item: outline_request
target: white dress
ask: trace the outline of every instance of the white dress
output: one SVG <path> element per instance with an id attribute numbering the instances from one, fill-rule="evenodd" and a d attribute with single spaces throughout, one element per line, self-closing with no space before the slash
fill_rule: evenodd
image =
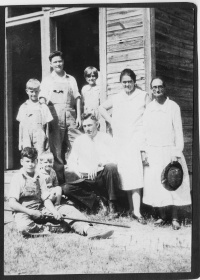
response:
<path id="1" fill-rule="evenodd" d="M 116 161 L 118 165 L 118 169 L 121 179 L 122 186 L 120 187 L 124 190 L 131 190 L 139 188 L 143 188 L 143 168 L 141 158 L 142 142 L 143 144 L 142 135 L 142 118 L 146 105 L 146 101 L 147 93 L 137 88 L 131 95 L 127 95 L 124 90 L 113 98 L 113 103 L 112 124 L 114 145 Z"/>
<path id="2" fill-rule="evenodd" d="M 143 118 L 143 126 L 146 143 L 146 150 L 148 157 L 149 167 L 145 167 L 144 172 L 144 182 L 143 203 L 156 207 L 161 207 L 171 205 L 181 206 L 191 204 L 189 177 L 188 171 L 185 159 L 182 152 L 184 146 L 182 126 L 180 108 L 177 103 L 167 98 L 163 105 L 160 104 L 155 100 L 148 105 Z M 175 191 L 170 191 L 166 190 L 161 182 L 161 174 L 163 170 L 171 161 L 171 156 L 176 156 L 180 158 L 179 162 L 181 163 L 184 173 L 182 185 Z"/>

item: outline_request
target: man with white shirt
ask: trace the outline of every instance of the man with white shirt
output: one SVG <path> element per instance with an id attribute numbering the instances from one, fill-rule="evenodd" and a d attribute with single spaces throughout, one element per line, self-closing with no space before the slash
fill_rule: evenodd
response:
<path id="1" fill-rule="evenodd" d="M 120 180 L 116 164 L 114 159 L 112 137 L 105 133 L 98 131 L 98 122 L 95 116 L 91 114 L 82 114 L 82 125 L 85 133 L 75 139 L 68 162 L 68 172 L 74 172 L 80 180 L 78 180 L 71 184 L 68 179 L 69 184 L 65 184 L 63 187 L 63 193 L 68 196 L 73 195 L 78 199 L 87 205 L 84 200 L 85 192 L 86 192 L 87 203 L 89 198 L 89 193 L 93 194 L 92 201 L 94 204 L 94 195 L 102 197 L 108 201 L 109 209 L 112 214 L 115 210 L 115 203 L 117 199 L 117 191 L 119 188 Z"/>
<path id="2" fill-rule="evenodd" d="M 54 156 L 54 168 L 56 172 L 58 178 L 59 184 L 64 183 L 64 171 L 65 155 L 66 151 L 70 151 L 73 142 L 76 137 L 81 134 L 79 129 L 81 126 L 81 120 L 80 113 L 81 115 L 80 102 L 80 92 L 79 94 L 77 83 L 74 77 L 66 73 L 63 69 L 64 65 L 64 61 L 62 52 L 58 51 L 54 51 L 49 55 L 50 65 L 53 70 L 51 74 L 42 81 L 41 86 L 41 91 L 39 95 L 39 102 L 47 104 L 50 110 L 53 117 L 53 120 L 50 125 L 49 130 L 49 141 L 50 149 Z"/>

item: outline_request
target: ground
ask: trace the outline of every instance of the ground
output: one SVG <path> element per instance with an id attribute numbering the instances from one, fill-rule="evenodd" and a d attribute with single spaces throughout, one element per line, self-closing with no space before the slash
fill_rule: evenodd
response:
<path id="1" fill-rule="evenodd" d="M 150 214 L 147 225 L 142 225 L 128 216 L 119 218 L 114 220 L 109 220 L 109 217 L 103 215 L 102 211 L 96 214 L 92 214 L 86 213 L 89 219 L 128 225 L 130 228 L 112 226 L 98 225 L 99 228 L 106 229 L 114 229 L 114 234 L 109 239 L 101 240 L 89 240 L 85 237 L 74 233 L 54 234 L 48 237 L 42 237 L 30 239 L 25 239 L 16 231 L 11 212 L 4 211 L 4 275 L 29 275 L 62 274 L 86 274 L 142 273 L 185 272 L 191 272 L 191 218 L 183 219 L 181 229 L 177 231 L 173 230 L 170 224 L 158 228 L 153 225 L 155 220 Z M 9 206 L 7 200 L 8 195 L 10 178 L 13 174 L 9 173 L 5 176 L 4 197 L 4 208 L 8 210 Z"/>
<path id="2" fill-rule="evenodd" d="M 114 234 L 109 239 L 101 240 L 88 240 L 87 237 L 81 236 L 74 233 L 54 234 L 48 237 L 42 237 L 31 239 L 25 239 L 15 230 L 13 222 L 5 224 L 4 237 L 4 275 L 11 275 L 72 274 L 89 274 L 128 273 L 175 272 L 191 272 L 191 222 L 187 219 L 179 231 L 174 231 L 170 224 L 158 228 L 153 225 L 154 219 L 150 217 L 147 225 L 142 225 L 128 217 L 121 217 L 111 221 L 107 216 L 103 216 L 101 211 L 97 214 L 87 216 L 92 219 L 120 224 L 128 224 L 130 228 L 112 226 L 98 225 L 99 228 L 108 229 L 114 229 Z M 10 212 L 6 212 L 5 217 L 5 221 L 12 221 L 12 217 Z M 7 207 L 7 201 L 4 206 Z"/>

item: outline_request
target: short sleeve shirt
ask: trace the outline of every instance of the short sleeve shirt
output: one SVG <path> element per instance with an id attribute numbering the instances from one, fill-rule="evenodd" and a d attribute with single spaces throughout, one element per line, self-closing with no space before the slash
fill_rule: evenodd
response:
<path id="1" fill-rule="evenodd" d="M 41 84 L 40 89 L 39 98 L 44 97 L 47 101 L 47 105 L 51 97 L 52 90 L 53 84 L 54 82 L 59 83 L 64 83 L 67 81 L 69 82 L 71 87 L 73 96 L 75 99 L 81 96 L 80 95 L 78 88 L 77 83 L 74 77 L 70 75 L 65 72 L 63 77 L 60 77 L 53 71 L 50 75 L 45 78 L 44 79 Z"/>
<path id="2" fill-rule="evenodd" d="M 44 104 L 41 105 L 39 102 L 35 103 L 31 102 L 28 100 L 22 104 L 19 109 L 18 115 L 17 115 L 16 119 L 21 123 L 25 122 L 26 118 L 34 114 L 34 111 L 38 110 L 41 112 L 42 120 L 42 125 L 44 125 L 49 122 L 53 120 L 53 118 L 49 109 L 48 106 L 47 106 Z"/>
<path id="3" fill-rule="evenodd" d="M 49 187 L 49 189 L 53 187 L 55 187 L 59 185 L 57 177 L 55 170 L 51 169 L 50 172 L 51 173 L 46 172 L 45 170 L 41 168 L 39 172 L 41 178 L 45 178 L 44 179 L 46 183 L 48 189 Z"/>
<path id="4" fill-rule="evenodd" d="M 85 85 L 82 89 L 82 91 L 81 91 L 84 104 L 84 113 L 85 111 L 89 112 L 93 111 L 95 112 L 97 111 L 100 104 L 100 90 L 99 86 L 96 86 L 92 87 L 89 85 Z"/>

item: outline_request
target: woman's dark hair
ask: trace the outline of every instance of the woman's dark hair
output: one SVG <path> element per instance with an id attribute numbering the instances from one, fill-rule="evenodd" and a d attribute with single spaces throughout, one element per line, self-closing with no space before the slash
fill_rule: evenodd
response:
<path id="1" fill-rule="evenodd" d="M 49 56 L 49 61 L 51 62 L 53 57 L 60 56 L 63 60 L 63 53 L 60 51 L 56 51 L 58 50 L 51 52 Z"/>
<path id="2" fill-rule="evenodd" d="M 166 84 L 163 77 L 161 76 L 156 76 L 153 78 L 152 79 L 150 83 L 150 87 L 152 88 L 152 82 L 156 79 L 158 79 L 162 81 L 163 83 L 163 87 L 166 87 Z"/>
<path id="3" fill-rule="evenodd" d="M 120 83 L 124 75 L 125 76 L 126 75 L 131 77 L 131 78 L 134 82 L 135 84 L 136 80 L 136 76 L 134 72 L 130 69 L 125 69 L 121 72 L 120 77 Z"/>
<path id="4" fill-rule="evenodd" d="M 22 160 L 25 156 L 26 157 L 33 160 L 37 159 L 38 153 L 36 149 L 31 147 L 25 147 L 21 152 L 21 158 Z"/>

